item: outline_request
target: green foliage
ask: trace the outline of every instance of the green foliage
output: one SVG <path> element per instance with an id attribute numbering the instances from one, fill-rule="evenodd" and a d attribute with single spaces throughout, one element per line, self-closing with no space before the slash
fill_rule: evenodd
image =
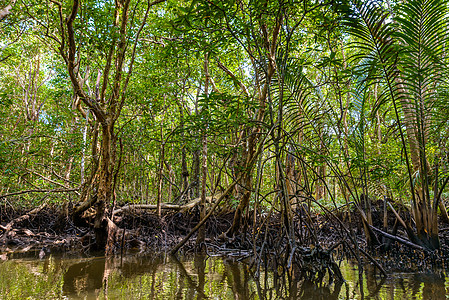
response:
<path id="1" fill-rule="evenodd" d="M 287 158 L 294 158 L 293 167 L 301 201 L 314 196 L 323 176 L 328 187 L 325 205 L 341 204 L 348 199 L 347 190 L 358 191 L 363 177 L 370 185 L 383 186 L 395 196 L 410 197 L 411 191 L 404 188 L 407 183 L 419 182 L 424 170 L 412 171 L 408 126 L 414 126 L 421 156 L 427 158 L 433 175 L 436 162 L 440 166 L 437 180 L 441 183 L 448 173 L 447 144 L 449 115 L 447 73 L 447 0 L 418 0 L 393 3 L 391 7 L 376 1 L 341 1 L 330 4 L 305 1 L 300 3 L 268 1 L 166 1 L 151 8 L 138 41 L 136 35 L 145 13 L 145 5 L 133 0 L 126 30 L 126 46 L 125 65 L 131 61 L 131 49 L 136 46 L 135 59 L 127 90 L 121 95 L 124 105 L 114 129 L 117 135 L 117 161 L 122 160 L 117 175 L 116 195 L 119 202 L 153 203 L 157 193 L 161 154 L 164 148 L 162 201 L 171 201 L 182 193 L 184 176 L 190 186 L 203 135 L 208 139 L 208 194 L 218 184 L 220 190 L 233 180 L 236 173 L 245 170 L 244 154 L 249 139 L 264 140 L 260 175 L 261 185 L 256 198 L 252 193 L 251 206 L 257 197 L 268 207 L 275 207 L 280 173 L 274 159 L 276 155 L 284 170 L 288 168 Z M 38 1 L 16 10 L 0 28 L 6 47 L 0 50 L 0 146 L 0 194 L 35 188 L 78 187 L 93 171 L 95 159 L 92 149 L 99 148 L 100 138 L 94 146 L 96 120 L 90 110 L 88 121 L 75 106 L 74 90 L 59 49 L 68 36 L 61 36 L 58 7 L 55 3 Z M 98 72 L 104 70 L 112 46 L 112 65 L 116 64 L 119 28 L 114 26 L 115 2 L 90 0 L 82 4 L 74 24 L 77 67 L 80 77 L 86 78 L 83 91 L 95 96 Z M 108 105 L 113 80 L 117 75 L 113 68 L 107 79 L 104 108 Z M 274 60 L 276 68 L 271 82 L 266 82 L 269 60 Z M 35 203 L 40 197 L 29 193 L 17 202 Z M 64 2 L 61 8 L 64 17 L 68 16 L 74 3 Z M 211 81 L 205 94 L 205 56 Z M 232 205 L 239 203 L 240 195 L 236 193 L 231 197 Z M 265 83 L 267 91 L 266 102 L 260 100 Z M 278 23 L 282 24 L 275 40 L 272 35 Z M 29 118 L 33 102 L 37 118 Z M 256 122 L 257 114 L 262 110 L 262 119 Z M 272 46 L 274 56 L 267 52 Z M 88 106 L 80 104 L 86 113 Z"/>

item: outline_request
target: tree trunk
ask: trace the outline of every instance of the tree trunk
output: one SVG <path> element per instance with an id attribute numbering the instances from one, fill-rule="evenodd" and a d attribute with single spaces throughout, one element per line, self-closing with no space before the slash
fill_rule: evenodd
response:
<path id="1" fill-rule="evenodd" d="M 193 199 L 198 198 L 200 193 L 199 192 L 200 163 L 200 150 L 196 149 L 193 153 L 191 170 L 192 168 L 192 176 L 191 183 L 192 193 L 191 198 Z"/>
<path id="2" fill-rule="evenodd" d="M 116 138 L 113 131 L 113 124 L 110 120 L 101 126 L 101 139 L 102 137 L 100 154 L 99 181 L 97 195 L 97 207 L 94 226 L 97 247 L 100 249 L 105 249 L 108 254 L 111 250 L 111 242 L 114 237 L 114 235 L 110 233 L 111 227 L 106 216 L 107 209 L 112 199 L 113 191 L 113 173 L 115 165 L 116 153 Z"/>
<path id="3" fill-rule="evenodd" d="M 204 219 L 206 215 L 206 206 L 205 208 L 206 201 L 207 165 L 207 135 L 206 128 L 202 135 L 202 171 L 201 194 L 201 199 L 199 207 L 200 207 L 200 220 Z M 205 82 L 204 92 L 206 97 L 208 97 L 208 93 L 210 77 L 209 72 L 209 62 L 208 55 L 206 52 L 204 64 Z M 204 243 L 205 239 L 205 226 L 199 227 L 197 238 L 197 242 L 196 240 L 197 247 L 201 247 L 201 251 L 205 251 Z M 202 113 L 208 113 L 208 107 L 202 107 Z"/>
<path id="4" fill-rule="evenodd" d="M 98 189 L 92 191 L 93 196 L 91 200 L 87 200 L 74 210 L 75 217 L 95 203 L 97 207 L 94 225 L 96 241 L 98 248 L 111 252 L 117 228 L 111 220 L 106 217 L 106 211 L 114 194 L 114 172 L 116 160 L 116 137 L 114 133 L 114 126 L 120 115 L 125 103 L 128 84 L 132 75 L 134 62 L 136 56 L 137 42 L 145 24 L 151 7 L 164 1 L 160 0 L 147 3 L 143 18 L 136 18 L 141 21 L 136 34 L 129 34 L 130 23 L 130 8 L 135 9 L 130 6 L 130 0 L 114 1 L 113 13 L 114 21 L 111 28 L 108 45 L 101 45 L 107 49 L 105 58 L 102 51 L 98 58 L 104 61 L 103 69 L 98 69 L 95 96 L 91 96 L 84 86 L 85 80 L 80 75 L 80 65 L 88 65 L 101 66 L 81 59 L 84 49 L 79 45 L 84 37 L 76 21 L 78 13 L 84 9 L 81 5 L 87 5 L 77 0 L 73 0 L 68 7 L 60 2 L 52 1 L 58 7 L 60 28 L 58 31 L 59 39 L 63 41 L 58 49 L 61 56 L 65 62 L 76 99 L 80 104 L 76 106 L 84 118 L 82 104 L 92 112 L 101 127 L 101 136 L 100 159 L 98 171 Z M 82 197 L 87 197 L 97 172 L 93 169 L 88 188 L 83 191 Z M 132 20 L 134 20 L 134 10 Z"/>
<path id="5" fill-rule="evenodd" d="M 295 198 L 296 192 L 297 176 L 295 168 L 295 164 L 296 159 L 295 158 L 291 153 L 287 152 L 285 162 L 285 177 L 286 183 L 285 181 L 286 188 L 288 195 L 285 195 L 290 199 L 290 204 L 292 208 L 292 209 L 296 209 L 296 205 Z M 293 147 L 290 147 L 289 151 L 293 151 Z"/>
<path id="6" fill-rule="evenodd" d="M 323 158 L 325 154 L 325 148 L 323 138 L 323 132 L 321 132 L 320 135 L 320 146 L 319 153 L 321 157 L 319 159 L 319 164 L 317 168 L 318 180 L 317 179 L 316 194 L 316 200 L 324 200 L 326 191 L 325 189 L 326 171 L 326 163 Z"/>
<path id="7" fill-rule="evenodd" d="M 254 136 L 249 138 L 243 151 L 244 152 L 242 161 L 245 163 L 243 170 L 241 166 L 237 166 L 236 177 L 240 176 L 241 172 L 243 172 L 241 182 L 240 181 L 241 187 L 237 190 L 241 193 L 241 197 L 239 203 L 235 212 L 233 222 L 226 234 L 229 236 L 233 236 L 239 232 L 242 221 L 243 215 L 245 211 L 249 204 L 251 194 L 252 180 L 252 169 L 249 163 L 252 159 L 255 152 L 255 141 Z"/>
<path id="8" fill-rule="evenodd" d="M 188 180 L 189 174 L 187 165 L 186 152 L 186 148 L 183 144 L 181 151 L 181 178 L 182 186 L 181 195 L 187 194 L 186 193 L 189 186 Z M 180 124 L 181 138 L 184 139 L 184 120 L 183 109 L 182 105 L 179 105 L 180 119 L 181 119 Z M 180 199 L 181 201 L 184 199 Z"/>
<path id="9" fill-rule="evenodd" d="M 165 144 L 162 140 L 160 155 L 159 159 L 160 161 L 158 176 L 158 181 L 157 200 L 157 213 L 158 217 L 161 217 L 161 209 L 162 197 L 163 177 L 163 168 L 165 157 Z M 161 139 L 162 137 L 162 128 L 161 130 Z"/>
<path id="10" fill-rule="evenodd" d="M 203 135 L 202 156 L 202 172 L 201 195 L 201 199 L 199 207 L 200 209 L 200 220 L 204 220 L 206 213 L 206 200 L 207 168 L 207 135 L 205 134 Z M 198 248 L 199 246 L 203 250 L 205 249 L 203 244 L 205 240 L 205 226 L 203 226 L 199 229 L 196 243 Z"/>

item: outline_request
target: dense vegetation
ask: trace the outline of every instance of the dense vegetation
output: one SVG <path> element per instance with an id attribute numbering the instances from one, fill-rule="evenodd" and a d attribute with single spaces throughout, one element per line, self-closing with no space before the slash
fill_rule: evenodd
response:
<path id="1" fill-rule="evenodd" d="M 52 203 L 68 210 L 72 219 L 83 219 L 87 210 L 95 210 L 94 227 L 97 246 L 108 249 L 120 229 L 114 225 L 114 215 L 126 212 L 124 208 L 152 209 L 160 217 L 171 208 L 194 202 L 203 221 L 218 207 L 233 212 L 233 220 L 220 238 L 232 238 L 249 231 L 246 225 L 249 221 L 269 220 L 276 212 L 281 221 L 280 235 L 285 237 L 290 258 L 299 246 L 317 243 L 314 214 L 324 214 L 341 225 L 341 239 L 354 240 L 351 227 L 344 226 L 344 211 L 354 211 L 364 230 L 367 245 L 375 247 L 383 244 L 387 237 L 424 252 L 441 248 L 438 218 L 449 223 L 445 202 L 448 197 L 449 164 L 447 142 L 449 136 L 448 65 L 448 2 L 444 0 L 380 1 L 330 1 L 200 0 L 32 1 L 0 0 L 0 7 L 0 168 L 0 202 L 2 209 L 24 207 L 29 209 Z M 298 218 L 307 228 L 306 239 L 297 239 Z M 204 226 L 198 226 L 197 245 L 204 245 Z M 375 201 L 382 201 L 382 211 L 373 214 Z M 388 215 L 397 219 L 393 231 L 388 224 Z M 407 236 L 396 236 L 398 225 L 403 227 Z M 4 235 L 10 227 L 2 225 Z M 263 239 L 254 229 L 252 234 Z"/>

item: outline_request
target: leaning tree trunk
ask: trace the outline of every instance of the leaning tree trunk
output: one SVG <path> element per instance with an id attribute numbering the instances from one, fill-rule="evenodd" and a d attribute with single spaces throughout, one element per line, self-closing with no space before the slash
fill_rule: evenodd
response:
<path id="1" fill-rule="evenodd" d="M 85 118 L 81 104 L 92 112 L 101 129 L 100 159 L 97 171 L 93 169 L 89 183 L 90 187 L 83 191 L 82 203 L 74 211 L 74 217 L 78 216 L 89 207 L 96 205 L 96 212 L 94 226 L 97 247 L 111 253 L 117 227 L 106 215 L 107 210 L 114 194 L 114 172 L 116 161 L 116 145 L 117 137 L 114 133 L 114 126 L 120 115 L 125 103 L 128 84 L 132 75 L 134 62 L 136 56 L 137 42 L 149 15 L 150 7 L 165 1 L 159 0 L 147 3 L 144 13 L 140 19 L 140 23 L 135 34 L 128 33 L 130 22 L 130 10 L 137 9 L 131 6 L 131 0 L 119 0 L 114 2 L 113 14 L 111 18 L 112 25 L 108 45 L 100 45 L 107 47 L 107 51 L 96 52 L 90 49 L 89 56 L 99 60 L 95 63 L 82 59 L 83 49 L 79 44 L 86 42 L 78 24 L 83 21 L 77 21 L 78 13 L 85 8 L 86 3 L 75 0 L 68 6 L 58 1 L 49 1 L 57 7 L 59 19 L 55 24 L 61 42 L 58 49 L 61 56 L 66 64 L 67 69 L 76 99 L 75 103 L 79 103 L 76 107 Z M 95 93 L 91 95 L 85 86 L 83 78 L 80 74 L 81 65 L 92 65 L 98 67 L 98 74 Z M 98 188 L 91 188 L 95 176 L 98 176 Z M 131 21 L 139 10 L 132 11 Z M 93 40 L 93 50 L 97 46 Z M 90 192 L 91 198 L 87 197 Z"/>

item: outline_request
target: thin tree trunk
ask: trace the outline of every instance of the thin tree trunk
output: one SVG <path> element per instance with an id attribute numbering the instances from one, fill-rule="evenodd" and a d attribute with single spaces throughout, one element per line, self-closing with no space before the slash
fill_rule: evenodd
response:
<path id="1" fill-rule="evenodd" d="M 206 214 L 206 191 L 207 185 L 206 187 L 207 180 L 206 182 L 207 176 L 207 135 L 205 134 L 203 135 L 202 156 L 202 172 L 201 195 L 201 199 L 199 207 L 200 209 L 200 220 L 204 219 Z M 205 231 L 206 227 L 202 226 L 199 230 L 198 232 L 197 241 L 196 240 L 197 247 L 201 247 L 202 250 L 204 250 L 203 244 L 205 240 Z"/>
<path id="2" fill-rule="evenodd" d="M 185 194 L 185 193 L 189 186 L 188 179 L 189 174 L 187 165 L 186 152 L 186 147 L 182 145 L 181 154 L 181 176 L 182 188 L 181 195 Z M 183 139 L 184 135 L 184 120 L 183 109 L 181 105 L 179 105 L 179 110 L 181 122 L 180 123 L 181 138 Z"/>
<path id="3" fill-rule="evenodd" d="M 160 153 L 159 162 L 158 179 L 158 183 L 157 188 L 158 186 L 157 193 L 157 213 L 158 217 L 161 217 L 161 209 L 162 197 L 163 177 L 163 169 L 165 157 L 165 145 L 164 141 L 162 141 Z M 161 129 L 161 139 L 162 137 L 162 127 Z"/>
<path id="4" fill-rule="evenodd" d="M 319 153 L 321 157 L 319 159 L 319 164 L 317 168 L 318 180 L 317 179 L 316 194 L 316 200 L 323 200 L 325 197 L 326 189 L 325 191 L 326 169 L 326 164 L 323 158 L 322 157 L 324 156 L 325 152 L 325 148 L 323 138 L 323 132 L 320 132 L 320 148 Z"/>
<path id="5" fill-rule="evenodd" d="M 207 178 L 207 134 L 205 130 L 202 135 L 202 172 L 201 195 L 201 199 L 199 207 L 200 207 L 200 220 L 204 219 L 206 212 L 206 206 L 205 208 L 206 200 L 206 192 L 207 186 L 206 188 Z M 208 53 L 205 56 L 204 68 L 205 76 L 205 96 L 208 97 L 208 92 L 210 77 L 209 70 L 209 66 Z M 205 226 L 203 226 L 199 229 L 196 243 L 197 247 L 201 247 L 202 251 L 205 251 L 204 243 L 205 239 Z M 208 108 L 203 106 L 202 111 L 203 113 L 207 113 Z"/>
<path id="6" fill-rule="evenodd" d="M 89 124 L 89 109 L 86 114 L 86 122 L 85 127 L 83 133 L 83 144 L 81 160 L 80 167 L 80 184 L 83 185 L 84 183 L 85 162 L 85 155 L 87 144 L 87 135 Z"/>

